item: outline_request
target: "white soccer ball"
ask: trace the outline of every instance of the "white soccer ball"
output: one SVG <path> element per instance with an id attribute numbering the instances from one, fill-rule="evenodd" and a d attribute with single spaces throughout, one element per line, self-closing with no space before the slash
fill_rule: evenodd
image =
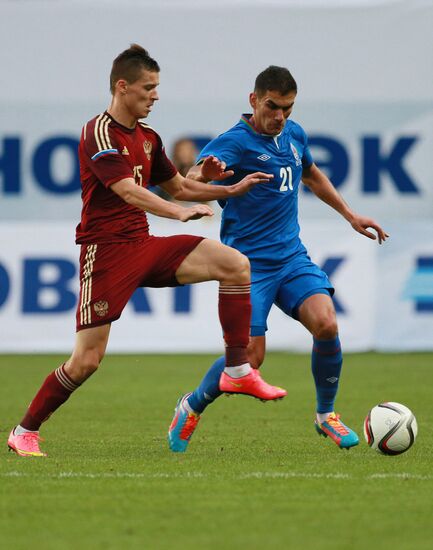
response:
<path id="1" fill-rule="evenodd" d="M 416 418 L 408 407 L 399 403 L 393 402 L 384 402 L 372 408 L 364 422 L 364 435 L 367 442 L 370 447 L 384 454 L 391 455 L 398 455 L 408 450 L 413 444 L 416 438 L 418 430 Z"/>

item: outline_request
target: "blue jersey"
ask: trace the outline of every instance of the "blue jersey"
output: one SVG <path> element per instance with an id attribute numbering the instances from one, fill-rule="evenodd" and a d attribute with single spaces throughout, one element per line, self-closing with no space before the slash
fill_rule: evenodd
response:
<path id="1" fill-rule="evenodd" d="M 236 173 L 220 184 L 228 185 L 238 182 L 248 174 L 259 171 L 273 174 L 274 178 L 270 182 L 256 185 L 247 194 L 219 202 L 223 209 L 220 236 L 222 242 L 239 250 L 250 258 L 252 269 L 260 271 L 274 269 L 289 262 L 302 262 L 306 255 L 306 250 L 299 237 L 298 210 L 298 191 L 303 168 L 311 165 L 313 161 L 307 142 L 307 135 L 300 125 L 290 120 L 287 121 L 283 130 L 278 136 L 271 136 L 258 133 L 249 121 L 251 115 L 243 115 L 240 121 L 233 127 L 210 142 L 200 153 L 199 159 L 212 155 L 225 162 L 228 168 Z"/>

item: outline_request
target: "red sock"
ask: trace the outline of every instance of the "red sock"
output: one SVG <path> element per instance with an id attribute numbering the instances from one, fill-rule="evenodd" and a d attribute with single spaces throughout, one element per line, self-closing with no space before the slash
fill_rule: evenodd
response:
<path id="1" fill-rule="evenodd" d="M 62 364 L 46 378 L 38 392 L 31 403 L 25 415 L 20 424 L 24 428 L 28 430 L 35 431 L 39 430 L 40 425 L 49 418 L 52 413 L 69 398 L 73 391 L 80 386 L 72 381 L 66 373 Z"/>
<path id="2" fill-rule="evenodd" d="M 248 362 L 246 349 L 249 342 L 251 311 L 250 291 L 251 287 L 250 283 L 241 285 L 225 285 L 221 284 L 219 290 L 219 317 L 223 331 L 226 348 L 226 366 L 237 366 Z"/>

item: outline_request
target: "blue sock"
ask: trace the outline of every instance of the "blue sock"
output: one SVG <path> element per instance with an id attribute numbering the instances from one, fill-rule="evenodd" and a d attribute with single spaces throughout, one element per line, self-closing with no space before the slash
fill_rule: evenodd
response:
<path id="1" fill-rule="evenodd" d="M 203 412 L 206 407 L 223 393 L 219 390 L 219 379 L 225 367 L 225 357 L 223 356 L 215 361 L 208 371 L 198 387 L 187 399 L 188 403 L 193 410 L 199 414 Z"/>
<path id="2" fill-rule="evenodd" d="M 316 388 L 317 408 L 318 413 L 332 412 L 334 409 L 334 403 L 338 389 L 339 380 L 343 361 L 340 342 L 338 334 L 335 339 L 329 340 L 318 340 L 313 337 L 313 345 L 311 365 Z"/>

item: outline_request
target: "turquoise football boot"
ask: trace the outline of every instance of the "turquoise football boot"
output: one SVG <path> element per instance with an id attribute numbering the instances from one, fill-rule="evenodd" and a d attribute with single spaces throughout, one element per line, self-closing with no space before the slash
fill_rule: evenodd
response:
<path id="1" fill-rule="evenodd" d="M 343 423 L 340 419 L 340 415 L 333 412 L 331 412 L 323 423 L 320 423 L 316 418 L 315 423 L 315 428 L 319 435 L 326 437 L 330 437 L 337 445 L 341 449 L 349 449 L 359 444 L 359 438 L 357 434 Z"/>
<path id="2" fill-rule="evenodd" d="M 200 415 L 196 413 L 187 411 L 184 405 L 185 401 L 192 393 L 188 393 L 181 397 L 177 402 L 174 413 L 175 413 L 168 432 L 168 441 L 170 450 L 174 452 L 185 452 L 187 448 L 192 435 L 200 419 Z"/>

